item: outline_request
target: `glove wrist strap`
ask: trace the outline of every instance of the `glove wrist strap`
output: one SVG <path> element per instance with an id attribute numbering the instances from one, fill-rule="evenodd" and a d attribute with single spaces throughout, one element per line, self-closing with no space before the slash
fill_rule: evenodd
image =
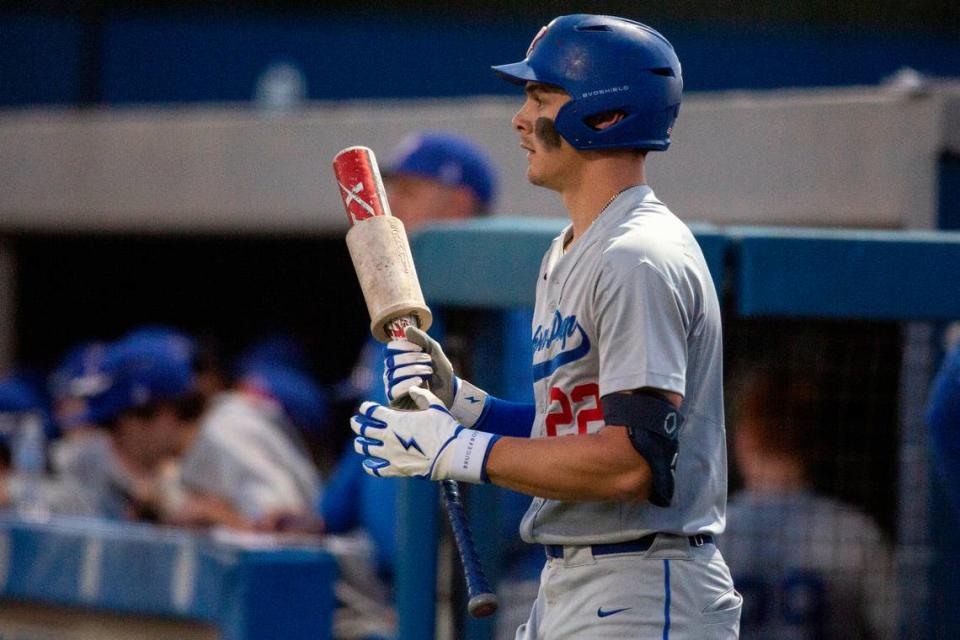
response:
<path id="1" fill-rule="evenodd" d="M 471 383 L 456 377 L 456 390 L 453 402 L 450 408 L 450 412 L 460 423 L 469 428 L 473 427 L 480 418 L 486 406 L 488 394 Z"/>
<path id="2" fill-rule="evenodd" d="M 450 479 L 473 483 L 487 483 L 488 479 L 485 470 L 486 461 L 493 443 L 501 436 L 474 430 L 464 430 L 454 442 L 448 473 Z"/>

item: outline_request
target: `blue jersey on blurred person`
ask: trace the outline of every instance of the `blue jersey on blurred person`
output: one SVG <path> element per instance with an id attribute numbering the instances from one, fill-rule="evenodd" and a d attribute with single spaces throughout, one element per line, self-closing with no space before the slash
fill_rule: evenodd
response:
<path id="1" fill-rule="evenodd" d="M 931 387 L 926 416 L 930 437 L 930 443 L 935 470 L 946 489 L 956 518 L 960 520 L 960 341 L 947 355 Z"/>

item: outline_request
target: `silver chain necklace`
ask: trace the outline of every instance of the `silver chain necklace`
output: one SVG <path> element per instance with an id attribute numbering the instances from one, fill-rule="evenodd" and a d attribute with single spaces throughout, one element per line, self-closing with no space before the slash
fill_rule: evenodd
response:
<path id="1" fill-rule="evenodd" d="M 611 197 L 601 209 L 597 216 L 591 223 L 591 226 L 595 222 L 616 199 L 626 191 L 640 185 L 637 184 L 628 186 L 616 193 Z"/>
<path id="2" fill-rule="evenodd" d="M 590 223 L 584 233 L 585 233 L 617 198 L 626 191 L 636 186 L 640 186 L 640 184 L 630 185 L 616 193 L 608 200 L 594 219 Z M 565 253 L 573 239 L 571 231 L 571 238 L 563 244 L 563 252 Z"/>

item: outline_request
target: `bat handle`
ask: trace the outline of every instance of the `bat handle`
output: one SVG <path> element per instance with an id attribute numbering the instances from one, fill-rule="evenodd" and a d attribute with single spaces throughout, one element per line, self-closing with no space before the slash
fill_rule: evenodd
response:
<path id="1" fill-rule="evenodd" d="M 460 495 L 458 483 L 454 480 L 443 480 L 442 485 L 442 495 L 464 571 L 468 595 L 468 612 L 472 617 L 481 618 L 491 616 L 498 609 L 498 600 L 490 587 L 477 554 L 470 527 Z M 418 326 L 416 317 L 404 316 L 395 319 L 386 325 L 385 333 L 392 338 L 403 338 L 406 325 Z M 414 401 L 407 395 L 398 400 L 395 406 L 402 409 L 417 409 Z"/>
<path id="2" fill-rule="evenodd" d="M 444 501 L 453 533 L 464 571 L 468 595 L 468 611 L 472 617 L 481 618 L 491 616 L 498 609 L 498 600 L 490 587 L 477 554 L 460 495 L 458 483 L 453 480 L 444 480 L 442 484 Z"/>
<path id="3" fill-rule="evenodd" d="M 412 315 L 405 315 L 393 319 L 384 326 L 384 330 L 387 336 L 392 340 L 401 339 L 405 339 L 405 330 L 407 326 L 419 327 L 420 325 L 417 317 Z"/>

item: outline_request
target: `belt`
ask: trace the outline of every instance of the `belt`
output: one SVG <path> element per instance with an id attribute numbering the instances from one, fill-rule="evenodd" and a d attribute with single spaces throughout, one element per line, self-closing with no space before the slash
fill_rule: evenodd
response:
<path id="1" fill-rule="evenodd" d="M 653 533 L 635 540 L 618 543 L 599 544 L 589 545 L 593 556 L 645 552 L 653 545 L 659 533 Z M 698 547 L 715 542 L 711 534 L 695 534 L 687 538 L 691 546 Z M 544 545 L 547 558 L 564 558 L 564 545 Z M 586 545 L 571 545 L 575 546 L 588 546 Z"/>

